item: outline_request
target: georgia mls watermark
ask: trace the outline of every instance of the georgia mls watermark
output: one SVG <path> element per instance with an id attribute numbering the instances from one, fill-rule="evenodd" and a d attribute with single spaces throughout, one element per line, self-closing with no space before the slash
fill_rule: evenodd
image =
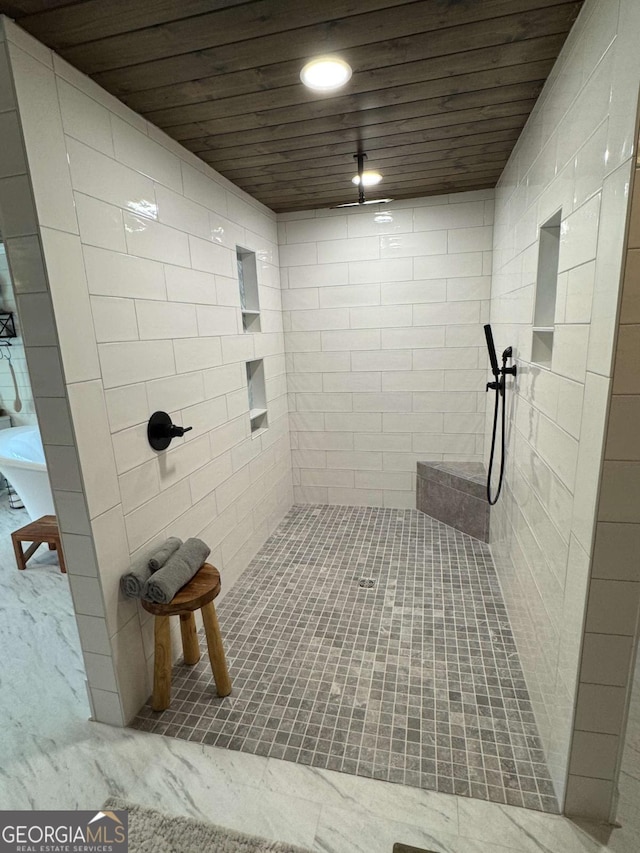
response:
<path id="1" fill-rule="evenodd" d="M 128 813 L 124 811 L 0 811 L 0 853 L 128 853 Z"/>

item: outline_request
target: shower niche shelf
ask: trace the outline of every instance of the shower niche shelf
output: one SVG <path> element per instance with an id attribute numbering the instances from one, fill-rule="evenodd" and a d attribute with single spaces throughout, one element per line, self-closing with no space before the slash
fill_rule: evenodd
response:
<path id="1" fill-rule="evenodd" d="M 266 400 L 266 394 L 263 359 L 246 362 L 247 385 L 248 393 L 250 426 L 252 435 L 257 435 L 268 427 L 268 414 Z"/>
<path id="2" fill-rule="evenodd" d="M 257 275 L 256 253 L 237 245 L 236 252 L 241 308 L 244 332 L 261 332 L 260 318 L 259 295 Z"/>
<path id="3" fill-rule="evenodd" d="M 534 328 L 532 339 L 532 362 L 540 366 L 550 369 L 552 361 L 553 343 L 554 331 L 549 329 L 538 329 Z"/>
<path id="4" fill-rule="evenodd" d="M 532 336 L 532 362 L 546 368 L 551 368 L 554 336 L 561 222 L 563 212 L 559 210 L 540 227 L 534 317 Z"/>

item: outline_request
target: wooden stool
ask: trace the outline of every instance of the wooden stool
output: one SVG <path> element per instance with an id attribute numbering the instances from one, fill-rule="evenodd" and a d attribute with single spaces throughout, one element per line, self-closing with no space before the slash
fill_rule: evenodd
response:
<path id="1" fill-rule="evenodd" d="M 59 565 L 61 573 L 66 573 L 66 569 L 59 531 L 55 515 L 46 515 L 15 531 L 11 534 L 18 570 L 25 570 L 28 561 L 43 543 L 47 543 L 50 550 L 56 550 L 58 554 Z M 32 544 L 23 552 L 21 542 L 31 542 Z"/>
<path id="2" fill-rule="evenodd" d="M 232 687 L 228 671 L 217 617 L 213 601 L 220 591 L 221 585 L 219 572 L 214 566 L 205 563 L 191 581 L 178 591 L 170 603 L 162 604 L 141 600 L 144 609 L 155 615 L 154 682 L 152 700 L 153 711 L 161 711 L 170 707 L 172 659 L 169 616 L 179 615 L 185 664 L 194 666 L 200 659 L 200 651 L 194 614 L 194 610 L 201 609 L 210 661 L 218 695 L 224 697 L 231 693 Z"/>

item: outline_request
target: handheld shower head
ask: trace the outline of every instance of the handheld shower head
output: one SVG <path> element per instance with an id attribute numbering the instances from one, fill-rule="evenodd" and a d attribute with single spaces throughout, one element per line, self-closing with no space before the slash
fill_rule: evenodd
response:
<path id="1" fill-rule="evenodd" d="M 487 383 L 486 389 L 495 391 L 495 403 L 492 434 L 487 479 L 487 499 L 490 505 L 494 505 L 497 501 L 501 492 L 505 470 L 506 428 L 506 401 L 507 385 L 505 379 L 506 375 L 517 376 L 517 368 L 515 364 L 507 367 L 507 361 L 513 357 L 513 349 L 510 345 L 502 353 L 502 367 L 499 369 L 492 331 L 490 324 L 485 324 L 484 328 L 491 367 L 495 381 Z M 495 452 L 500 402 L 502 402 L 501 433 L 501 456 L 499 480 L 496 493 L 492 495 L 491 483 Z"/>
<path id="2" fill-rule="evenodd" d="M 499 370 L 495 346 L 493 338 L 491 326 L 490 324 L 485 324 L 484 328 L 491 367 L 492 372 L 495 377 L 498 377 L 500 372 Z"/>

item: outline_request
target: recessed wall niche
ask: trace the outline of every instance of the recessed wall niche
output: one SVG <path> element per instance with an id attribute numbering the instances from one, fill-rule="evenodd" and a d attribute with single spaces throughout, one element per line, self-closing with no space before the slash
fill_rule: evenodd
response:
<path id="1" fill-rule="evenodd" d="M 553 347 L 557 286 L 561 221 L 563 212 L 559 210 L 540 227 L 534 316 L 532 344 L 532 362 L 547 368 L 551 367 Z"/>
<path id="2" fill-rule="evenodd" d="M 251 431 L 254 434 L 268 427 L 268 421 L 264 369 L 263 359 L 259 359 L 246 363 L 247 382 Z"/>
<path id="3" fill-rule="evenodd" d="M 236 250 L 240 297 L 243 322 L 243 331 L 248 332 L 261 332 L 260 318 L 259 295 L 257 276 L 256 253 L 238 246 Z"/>

